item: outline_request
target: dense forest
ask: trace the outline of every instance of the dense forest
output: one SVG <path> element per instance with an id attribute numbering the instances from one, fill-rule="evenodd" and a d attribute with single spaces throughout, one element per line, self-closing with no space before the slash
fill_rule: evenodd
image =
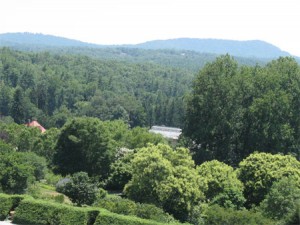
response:
<path id="1" fill-rule="evenodd" d="M 61 209 L 66 205 L 74 207 L 71 211 L 83 207 L 87 210 L 104 209 L 111 217 L 109 222 L 103 224 L 177 224 L 182 223 L 199 225 L 212 224 L 237 224 L 286 225 L 299 224 L 300 206 L 300 122 L 299 118 L 300 102 L 300 66 L 293 57 L 282 57 L 262 65 L 245 65 L 228 55 L 220 56 L 201 67 L 199 72 L 146 62 L 121 61 L 110 59 L 102 59 L 80 55 L 45 52 L 22 52 L 2 47 L 0 54 L 0 191 L 0 199 L 18 198 L 15 220 L 22 224 L 66 224 L 58 214 L 55 221 L 49 219 L 44 212 L 42 220 L 29 213 L 43 207 L 44 211 Z M 160 135 L 148 132 L 149 127 L 154 124 L 181 127 L 184 131 L 176 144 Z M 28 120 L 38 120 L 47 130 L 42 133 L 39 129 L 25 126 Z M 102 224 L 95 217 L 93 222 L 84 224 Z M 0 210 L 0 219 L 9 212 Z M 132 222 L 118 222 L 127 219 Z M 140 218 L 148 220 L 141 223 Z"/>
<path id="2" fill-rule="evenodd" d="M 89 116 L 99 118 L 103 120 L 120 119 L 127 120 L 131 127 L 140 126 L 150 126 L 154 124 L 173 126 L 182 126 L 182 116 L 184 112 L 183 99 L 189 88 L 193 77 L 193 73 L 173 68 L 167 68 L 151 64 L 136 64 L 106 60 L 95 60 L 84 56 L 56 55 L 45 53 L 26 53 L 14 51 L 5 48 L 0 51 L 1 62 L 0 67 L 1 90 L 0 97 L 0 112 L 2 116 L 11 116 L 17 123 L 25 123 L 28 119 L 37 118 L 45 127 L 61 127 L 69 116 Z"/>

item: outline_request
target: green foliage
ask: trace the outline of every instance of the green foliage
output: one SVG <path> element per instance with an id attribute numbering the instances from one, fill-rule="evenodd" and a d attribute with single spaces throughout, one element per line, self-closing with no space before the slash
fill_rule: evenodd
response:
<path id="1" fill-rule="evenodd" d="M 46 201 L 38 200 L 32 200 L 26 199 L 21 201 L 20 205 L 16 208 L 16 211 L 14 217 L 14 223 L 23 224 L 29 224 L 52 225 L 78 225 L 87 224 L 91 220 L 90 216 L 96 217 L 95 213 L 88 212 L 92 209 L 83 208 L 79 208 Z"/>
<path id="2" fill-rule="evenodd" d="M 163 223 L 169 223 L 173 221 L 175 221 L 173 217 L 166 213 L 161 209 L 151 204 L 137 203 L 128 199 L 117 197 L 111 198 L 106 197 L 108 198 L 101 199 L 96 202 L 95 206 L 106 209 L 111 212 L 119 214 L 136 216 L 140 218 L 147 219 Z"/>
<path id="3" fill-rule="evenodd" d="M 11 110 L 11 115 L 15 122 L 19 124 L 24 123 L 25 121 L 25 107 L 24 102 L 23 91 L 19 86 L 15 91 L 14 93 Z"/>
<path id="4" fill-rule="evenodd" d="M 53 174 L 50 170 L 46 173 L 45 177 L 46 183 L 50 185 L 55 186 L 62 178 L 62 176 L 60 175 Z"/>
<path id="5" fill-rule="evenodd" d="M 112 224 L 117 225 L 149 225 L 164 224 L 166 223 L 161 223 L 149 220 L 147 220 L 131 216 L 126 216 L 113 213 L 103 210 L 101 210 L 94 224 L 95 225 L 108 225 Z"/>
<path id="6" fill-rule="evenodd" d="M 226 209 L 221 207 L 217 205 L 213 205 L 208 208 L 205 212 L 204 211 L 202 216 L 203 216 L 205 223 L 203 224 L 208 225 L 220 225 L 218 224 L 227 225 L 273 225 L 276 223 L 275 222 L 262 216 L 260 213 L 256 213 L 246 210 L 240 210 Z"/>
<path id="7" fill-rule="evenodd" d="M 24 157 L 26 153 L 10 152 L 12 153 L 0 154 L 1 159 L 0 164 L 0 188 L 3 192 L 11 194 L 21 194 L 25 192 L 28 187 L 34 180 L 34 168 L 28 163 L 24 161 L 25 157 Z"/>
<path id="8" fill-rule="evenodd" d="M 129 182 L 132 177 L 132 168 L 131 161 L 135 155 L 131 152 L 127 153 L 125 153 L 125 155 L 117 160 L 111 164 L 110 170 L 110 174 L 106 183 L 106 187 L 110 190 L 115 190 L 122 191 L 127 183 Z"/>
<path id="9" fill-rule="evenodd" d="M 44 157 L 49 165 L 52 165 L 53 158 L 55 153 L 56 149 L 55 149 L 58 138 L 60 134 L 60 130 L 55 128 L 49 128 L 44 134 L 39 136 L 39 137 L 34 143 L 32 150 L 34 152 L 38 155 Z"/>
<path id="10" fill-rule="evenodd" d="M 64 183 L 64 185 L 59 187 L 57 190 L 69 197 L 72 202 L 79 206 L 84 205 L 82 204 L 91 205 L 95 201 L 97 197 L 98 189 L 96 185 L 91 182 L 89 177 L 87 173 L 83 172 L 79 172 L 74 174 L 73 175 L 68 181 Z"/>
<path id="11" fill-rule="evenodd" d="M 19 125 L 14 123 L 5 124 L 7 123 L 0 122 L 1 134 L 1 139 L 6 143 L 10 145 L 16 150 L 21 152 L 25 152 L 32 151 L 35 144 L 39 139 L 41 137 L 41 133 L 37 128 L 33 128 L 22 125 L 24 124 Z"/>
<path id="12" fill-rule="evenodd" d="M 4 116 L 11 116 L 19 123 L 24 123 L 27 119 L 36 118 L 46 127 L 62 127 L 68 118 L 73 118 L 77 116 L 85 116 L 96 117 L 102 120 L 123 120 L 132 127 L 157 124 L 163 124 L 173 126 L 182 126 L 182 112 L 184 112 L 183 96 L 188 90 L 193 76 L 193 72 L 152 64 L 147 60 L 139 64 L 126 62 L 113 59 L 109 60 L 98 60 L 81 55 L 49 54 L 49 52 L 37 53 L 29 53 L 14 51 L 3 47 L 0 51 L 1 66 L 0 71 L 0 114 Z M 176 54 L 180 63 L 181 55 Z"/>
<path id="13" fill-rule="evenodd" d="M 300 183 L 299 177 L 294 177 L 284 177 L 278 181 L 274 183 L 265 198 L 260 205 L 260 209 L 266 216 L 276 220 L 281 220 L 285 221 L 293 215 L 300 215 L 300 210 L 299 212 L 300 204 Z M 294 223 L 296 224 L 300 222 L 299 217 L 298 221 Z"/>
<path id="14" fill-rule="evenodd" d="M 124 191 L 129 198 L 139 202 L 150 203 L 162 207 L 167 212 L 174 215 L 178 219 L 182 220 L 186 219 L 187 215 L 193 204 L 204 198 L 202 190 L 206 187 L 194 168 L 194 163 L 191 158 L 187 149 L 181 148 L 174 150 L 167 145 L 159 144 L 158 146 L 150 145 L 139 150 L 132 161 L 132 179 L 125 187 Z"/>
<path id="15" fill-rule="evenodd" d="M 7 216 L 9 212 L 13 206 L 13 202 L 12 198 L 8 195 L 2 194 L 0 192 L 0 221 L 3 221 Z"/>
<path id="16" fill-rule="evenodd" d="M 56 151 L 53 162 L 56 167 L 56 171 L 64 175 L 71 174 L 82 171 L 86 172 L 91 176 L 96 176 L 100 178 L 107 178 L 109 172 L 109 168 L 115 157 L 115 148 L 107 130 L 103 124 L 99 119 L 86 117 L 88 118 L 75 118 L 64 126 L 57 142 Z"/>
<path id="17" fill-rule="evenodd" d="M 0 194 L 0 221 L 4 220 L 7 217 L 10 210 L 14 210 L 19 204 L 26 196 L 22 195 L 9 195 L 1 193 Z"/>
<path id="18" fill-rule="evenodd" d="M 245 194 L 247 201 L 249 207 L 252 204 L 258 205 L 265 197 L 270 190 L 274 182 L 278 181 L 284 177 L 293 176 L 299 183 L 300 177 L 300 162 L 292 156 L 287 155 L 285 156 L 277 154 L 273 155 L 268 153 L 254 153 L 245 159 L 239 164 L 238 175 L 239 179 L 244 183 L 245 190 Z"/>
<path id="19" fill-rule="evenodd" d="M 243 192 L 244 188 L 242 183 L 238 179 L 236 173 L 232 167 L 225 164 L 216 160 L 205 162 L 197 167 L 197 171 L 200 176 L 207 182 L 208 188 L 204 193 L 208 201 L 212 201 L 212 203 L 215 203 L 227 208 L 228 207 L 232 208 L 239 209 L 243 208 L 243 206 L 246 200 L 243 196 Z"/>
<path id="20" fill-rule="evenodd" d="M 148 143 L 150 143 L 156 145 L 160 143 L 165 144 L 167 144 L 167 141 L 159 134 L 150 133 L 147 128 L 136 127 L 130 130 L 130 134 L 127 141 L 128 142 L 128 146 L 130 149 L 134 149 L 146 147 Z"/>
<path id="21" fill-rule="evenodd" d="M 291 153 L 299 157 L 300 121 L 298 117 L 299 113 L 300 83 L 300 67 L 294 59 L 288 57 L 275 60 L 263 67 L 238 67 L 237 62 L 227 55 L 219 57 L 213 62 L 208 64 L 200 71 L 193 84 L 193 90 L 187 100 L 187 110 L 185 122 L 184 133 L 187 136 L 193 141 L 190 146 L 194 154 L 194 159 L 199 163 L 214 159 L 228 163 L 235 166 L 243 159 L 255 151 L 262 151 L 272 153 Z"/>
<path id="22" fill-rule="evenodd" d="M 41 157 L 32 152 L 25 152 L 27 153 L 23 153 L 23 162 L 33 168 L 35 180 L 40 181 L 38 180 L 44 179 L 45 175 L 47 171 L 47 164 L 45 158 Z"/>

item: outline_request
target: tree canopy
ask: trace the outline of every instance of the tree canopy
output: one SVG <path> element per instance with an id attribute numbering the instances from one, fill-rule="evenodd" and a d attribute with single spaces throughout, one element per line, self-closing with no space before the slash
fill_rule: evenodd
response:
<path id="1" fill-rule="evenodd" d="M 113 141 L 109 136 L 108 132 L 103 124 L 99 119 L 85 117 L 87 118 L 76 118 L 67 123 L 63 128 L 57 142 L 56 148 L 56 152 L 54 156 L 54 164 L 56 167 L 56 171 L 64 175 L 71 174 L 82 171 L 87 173 L 91 176 L 98 176 L 105 179 L 108 175 L 110 165 L 113 161 L 115 156 L 116 150 L 113 145 Z"/>
<path id="2" fill-rule="evenodd" d="M 237 63 L 232 57 L 226 55 L 218 58 L 213 62 L 208 64 L 200 71 L 193 84 L 193 89 L 187 101 L 187 111 L 185 123 L 184 134 L 194 141 L 192 147 L 194 154 L 194 158 L 198 164 L 207 160 L 216 159 L 236 166 L 238 162 L 245 158 L 251 153 L 255 151 L 261 151 L 273 153 L 291 153 L 299 157 L 300 129 L 299 111 L 300 87 L 300 71 L 299 66 L 293 58 L 280 58 L 271 62 L 264 67 L 257 66 L 253 67 L 239 67 Z"/>
<path id="3" fill-rule="evenodd" d="M 183 148 L 179 148 L 175 150 L 166 145 L 158 144 L 157 146 L 153 145 L 140 149 L 135 155 L 134 159 L 132 161 L 132 179 L 125 187 L 125 194 L 130 198 L 138 202 L 151 203 L 161 207 L 168 212 L 172 214 L 177 218 L 182 220 L 186 219 L 192 207 L 192 205 L 204 198 L 203 190 L 206 188 L 206 184 L 201 180 L 194 167 L 194 163 L 191 158 L 187 149 Z"/>

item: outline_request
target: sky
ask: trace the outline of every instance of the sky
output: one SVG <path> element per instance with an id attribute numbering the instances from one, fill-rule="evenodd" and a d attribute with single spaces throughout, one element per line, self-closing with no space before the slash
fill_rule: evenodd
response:
<path id="1" fill-rule="evenodd" d="M 300 0 L 294 0 L 0 0 L 0 33 L 15 32 L 27 32 L 48 34 L 99 44 L 134 44 L 152 40 L 160 40 L 184 37 L 197 38 L 206 38 L 240 40 L 260 40 L 268 42 L 294 55 L 300 56 L 300 34 L 299 30 L 300 16 Z"/>

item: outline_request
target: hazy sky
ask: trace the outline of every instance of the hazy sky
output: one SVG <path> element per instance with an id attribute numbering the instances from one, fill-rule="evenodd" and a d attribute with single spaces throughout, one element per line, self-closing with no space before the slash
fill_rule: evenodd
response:
<path id="1" fill-rule="evenodd" d="M 13 32 L 30 32 L 56 35 L 93 43 L 104 44 L 121 44 L 138 43 L 150 40 L 184 37 L 228 39 L 239 40 L 263 40 L 275 45 L 284 50 L 300 57 L 300 0 L 294 0 L 0 0 L 0 33 Z"/>

